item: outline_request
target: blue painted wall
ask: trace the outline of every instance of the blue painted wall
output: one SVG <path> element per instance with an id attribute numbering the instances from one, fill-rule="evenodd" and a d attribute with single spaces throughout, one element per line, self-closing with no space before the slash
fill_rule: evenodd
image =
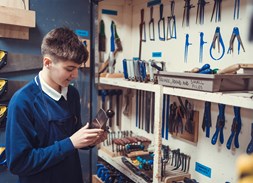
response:
<path id="1" fill-rule="evenodd" d="M 90 7 L 89 0 L 71 0 L 73 1 L 65 0 L 30 0 L 30 10 L 34 10 L 36 13 L 36 28 L 31 28 L 29 34 L 30 32 L 29 40 L 24 40 L 5 38 L 0 38 L 0 49 L 6 50 L 10 53 L 27 54 L 40 55 L 40 45 L 43 37 L 46 33 L 52 29 L 57 27 L 64 26 L 68 27 L 74 30 L 83 30 L 88 32 L 87 36 L 82 38 L 89 38 L 90 26 Z M 82 120 L 85 122 L 89 121 L 89 110 L 86 106 L 88 101 L 89 95 L 89 70 L 81 70 L 78 81 L 75 81 L 75 86 L 79 89 L 82 100 Z M 0 74 L 0 77 L 6 77 L 11 79 L 20 80 L 30 80 L 39 72 L 35 70 L 24 73 L 13 73 L 2 76 Z M 83 170 L 84 182 L 91 182 L 89 179 L 89 169 L 86 164 L 89 164 L 89 151 L 80 151 L 82 164 L 87 166 L 83 166 Z M 0 167 L 0 177 L 1 183 L 9 183 L 16 182 L 17 177 L 12 175 L 6 170 Z M 5 143 L 5 134 L 4 130 L 0 130 L 0 145 Z M 93 152 L 93 160 L 96 156 L 96 148 Z"/>

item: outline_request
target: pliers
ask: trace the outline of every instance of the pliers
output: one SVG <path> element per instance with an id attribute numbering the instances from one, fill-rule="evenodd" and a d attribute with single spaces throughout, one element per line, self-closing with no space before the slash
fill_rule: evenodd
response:
<path id="1" fill-rule="evenodd" d="M 220 139 L 219 139 L 221 144 L 225 143 L 224 142 L 223 127 L 224 129 L 225 123 L 225 114 L 224 116 L 225 109 L 225 105 L 223 104 L 218 104 L 219 109 L 219 113 L 217 119 L 216 126 L 216 130 L 212 138 L 211 144 L 212 143 L 214 146 L 216 143 L 218 138 L 219 132 L 220 134 Z"/>
<path id="2" fill-rule="evenodd" d="M 223 40 L 221 36 L 220 29 L 220 27 L 216 27 L 215 33 L 213 39 L 213 40 L 211 44 L 210 51 L 210 55 L 213 60 L 219 60 L 224 56 L 225 52 L 225 46 Z M 212 51 L 214 48 L 215 50 L 215 43 L 217 40 L 218 48 L 218 53 L 220 53 L 220 45 L 222 48 L 222 52 L 220 57 L 216 58 L 214 58 Z"/>
<path id="3" fill-rule="evenodd" d="M 230 53 L 231 54 L 234 50 L 233 46 L 235 38 L 237 38 L 238 42 L 238 56 L 240 52 L 240 49 L 241 45 L 243 50 L 245 53 L 245 49 L 244 47 L 240 36 L 239 29 L 238 27 L 234 27 L 233 30 L 230 40 L 229 48 L 227 52 L 228 55 Z"/>
<path id="4" fill-rule="evenodd" d="M 242 124 L 241 120 L 240 111 L 240 107 L 238 107 L 234 106 L 234 111 L 235 117 L 234 117 L 231 129 L 231 133 L 226 145 L 227 149 L 230 149 L 231 147 L 232 141 L 234 138 L 234 146 L 237 148 L 239 148 L 239 134 L 241 130 L 241 122 Z"/>
<path id="5" fill-rule="evenodd" d="M 206 137 L 208 137 L 209 139 L 210 135 L 210 127 L 212 126 L 211 115 L 211 102 L 206 101 L 205 104 L 204 114 L 203 118 L 202 127 L 203 131 L 206 131 Z"/>

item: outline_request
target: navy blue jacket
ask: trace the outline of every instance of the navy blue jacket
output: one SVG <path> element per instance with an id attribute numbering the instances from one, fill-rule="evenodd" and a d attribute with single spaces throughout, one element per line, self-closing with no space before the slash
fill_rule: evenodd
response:
<path id="1" fill-rule="evenodd" d="M 78 91 L 71 84 L 68 88 L 67 101 L 63 98 L 58 101 L 54 100 L 44 93 L 34 80 L 33 80 L 14 94 L 8 106 L 6 133 L 6 146 L 7 164 L 10 171 L 14 174 L 18 175 L 20 183 L 82 183 L 82 176 L 79 156 L 78 151 L 74 148 L 72 143 L 69 138 L 76 131 L 81 128 L 80 111 L 80 97 Z"/>

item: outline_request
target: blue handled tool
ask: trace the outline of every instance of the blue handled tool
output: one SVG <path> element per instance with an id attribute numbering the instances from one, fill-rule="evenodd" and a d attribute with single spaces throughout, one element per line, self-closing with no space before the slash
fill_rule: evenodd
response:
<path id="1" fill-rule="evenodd" d="M 224 116 L 225 109 L 225 105 L 223 104 L 218 104 L 219 112 L 217 119 L 216 126 L 216 130 L 212 138 L 211 144 L 212 143 L 214 146 L 216 143 L 219 135 L 220 138 L 219 139 L 221 144 L 225 143 L 224 142 L 223 127 L 224 129 L 225 123 L 225 114 Z"/>
<path id="2" fill-rule="evenodd" d="M 247 147 L 247 151 L 246 149 L 247 154 L 249 154 L 253 153 L 253 122 L 251 125 L 251 140 Z"/>
<path id="3" fill-rule="evenodd" d="M 211 44 L 210 51 L 210 55 L 213 60 L 219 60 L 224 56 L 225 52 L 225 47 L 220 31 L 220 27 L 216 27 L 215 33 L 213 39 L 212 43 Z M 217 40 L 218 49 L 218 53 L 220 53 L 220 46 L 222 47 L 222 51 L 220 57 L 216 58 L 213 55 L 213 49 L 215 49 L 215 44 Z"/>
<path id="4" fill-rule="evenodd" d="M 234 116 L 232 125 L 231 129 L 231 133 L 226 145 L 227 149 L 230 149 L 231 147 L 232 142 L 234 139 L 234 144 L 235 148 L 239 148 L 239 134 L 241 130 L 241 120 L 240 111 L 240 107 L 238 107 L 234 106 L 234 112 L 235 116 Z"/>
<path id="5" fill-rule="evenodd" d="M 209 139 L 210 135 L 210 127 L 212 126 L 211 115 L 211 102 L 206 101 L 205 104 L 204 114 L 203 118 L 202 127 L 203 131 L 207 132 L 206 133 L 206 137 L 208 137 Z"/>
<path id="6" fill-rule="evenodd" d="M 186 34 L 185 44 L 185 48 L 184 59 L 184 63 L 187 63 L 188 55 L 188 47 L 193 44 L 189 42 L 189 34 Z"/>
<path id="7" fill-rule="evenodd" d="M 110 48 L 109 61 L 109 73 L 114 73 L 114 64 L 115 60 L 114 56 L 115 46 L 115 25 L 113 20 L 111 23 L 110 31 L 111 30 L 110 44 Z"/>
<path id="8" fill-rule="evenodd" d="M 238 41 L 238 56 L 240 52 L 240 49 L 241 45 L 243 50 L 245 53 L 245 50 L 240 36 L 239 29 L 238 27 L 234 27 L 233 30 L 230 40 L 229 47 L 227 52 L 228 54 L 231 53 L 229 54 L 233 53 L 234 49 L 233 48 L 234 41 L 236 37 Z"/>
<path id="9" fill-rule="evenodd" d="M 165 139 L 168 140 L 169 129 L 169 125 L 170 121 L 169 120 L 169 116 L 170 102 L 170 95 L 165 95 L 167 96 L 166 103 L 166 107 L 167 105 L 166 110 L 166 122 L 165 126 L 166 130 L 165 135 Z"/>
<path id="10" fill-rule="evenodd" d="M 163 95 L 163 102 L 162 115 L 162 138 L 164 138 L 164 133 L 165 119 L 165 112 L 166 112 L 165 108 L 166 104 L 165 95 Z"/>
<path id="11" fill-rule="evenodd" d="M 127 68 L 127 60 L 125 59 L 124 58 L 122 62 L 123 66 L 123 70 L 124 78 L 128 80 L 129 78 Z"/>
<path id="12" fill-rule="evenodd" d="M 203 48 L 204 44 L 208 43 L 204 41 L 204 33 L 202 32 L 200 32 L 200 46 L 199 59 L 199 63 L 202 63 L 203 57 Z"/>

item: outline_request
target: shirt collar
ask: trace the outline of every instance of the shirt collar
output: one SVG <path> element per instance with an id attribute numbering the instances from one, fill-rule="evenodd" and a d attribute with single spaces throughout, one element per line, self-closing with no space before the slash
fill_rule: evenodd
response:
<path id="1" fill-rule="evenodd" d="M 58 92 L 51 87 L 45 82 L 41 76 L 41 72 L 40 71 L 38 76 L 40 81 L 40 82 L 43 93 L 44 92 L 53 99 L 57 101 L 60 100 L 61 97 L 63 96 L 66 101 L 67 99 L 67 97 L 68 87 L 62 87 L 61 93 Z"/>

